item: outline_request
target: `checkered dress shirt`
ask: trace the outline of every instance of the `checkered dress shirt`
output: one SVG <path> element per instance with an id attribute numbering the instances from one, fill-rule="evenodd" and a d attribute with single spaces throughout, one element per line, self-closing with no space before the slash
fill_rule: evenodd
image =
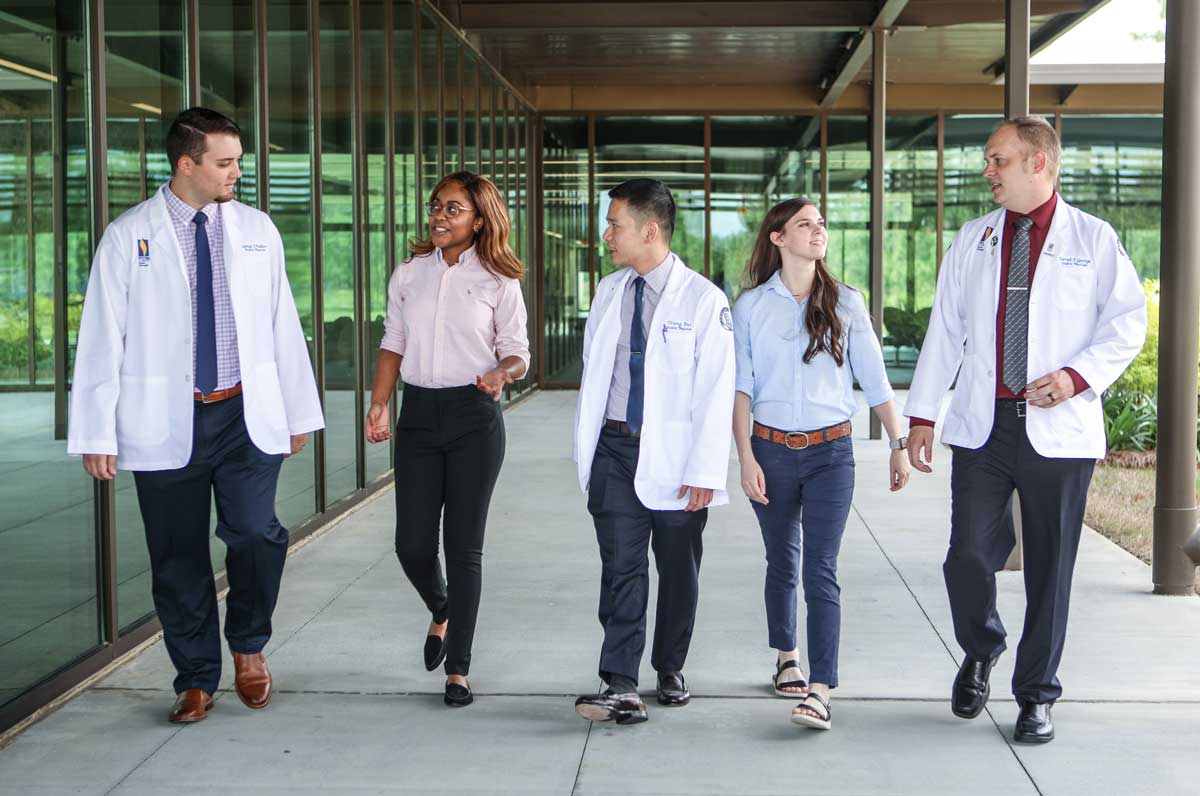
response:
<path id="1" fill-rule="evenodd" d="M 216 391 L 233 387 L 241 380 L 235 321 L 233 312 L 225 263 L 223 214 L 219 203 L 211 203 L 201 210 L 208 218 L 206 229 L 211 252 L 217 359 L 218 366 Z M 190 287 L 192 315 L 192 336 L 193 380 L 195 376 L 196 356 L 196 318 L 197 314 L 196 275 L 197 263 L 195 237 L 196 226 L 193 220 L 197 211 L 178 198 L 169 186 L 163 191 L 169 213 L 184 259 Z"/>

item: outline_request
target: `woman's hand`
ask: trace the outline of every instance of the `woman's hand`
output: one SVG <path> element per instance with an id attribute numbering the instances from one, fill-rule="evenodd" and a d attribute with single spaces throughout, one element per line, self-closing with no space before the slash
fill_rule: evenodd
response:
<path id="1" fill-rule="evenodd" d="M 762 469 L 753 457 L 748 456 L 741 462 L 741 484 L 744 492 L 751 501 L 765 505 L 769 503 L 765 491 L 765 477 Z"/>
<path id="2" fill-rule="evenodd" d="M 908 483 L 911 471 L 908 452 L 904 449 L 891 450 L 889 463 L 890 479 L 890 491 L 895 492 L 900 490 Z"/>
<path id="3" fill-rule="evenodd" d="M 490 395 L 494 401 L 499 401 L 505 385 L 514 383 L 514 379 L 505 369 L 497 367 L 480 376 L 476 376 L 476 385 L 478 389 Z"/>
<path id="4" fill-rule="evenodd" d="M 391 438 L 386 404 L 372 402 L 366 420 L 366 439 L 371 443 L 385 442 Z"/>

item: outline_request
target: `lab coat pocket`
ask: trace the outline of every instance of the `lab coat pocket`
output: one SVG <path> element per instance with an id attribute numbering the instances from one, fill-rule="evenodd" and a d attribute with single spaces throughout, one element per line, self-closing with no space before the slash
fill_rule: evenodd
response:
<path id="1" fill-rule="evenodd" d="M 270 261 L 267 254 L 244 255 L 244 260 L 241 265 L 244 283 L 250 296 L 260 299 L 270 297 Z"/>
<path id="2" fill-rule="evenodd" d="M 257 389 L 257 396 L 252 397 L 260 411 L 260 416 L 265 418 L 268 424 L 275 429 L 287 429 L 285 406 L 276 364 L 274 361 L 258 363 L 255 370 Z"/>
<path id="3" fill-rule="evenodd" d="M 663 359 L 669 371 L 675 373 L 685 373 L 691 370 L 695 364 L 695 333 L 690 330 L 680 330 L 666 329 L 663 334 L 663 338 L 665 353 Z"/>
<path id="4" fill-rule="evenodd" d="M 1060 265 L 1056 271 L 1053 295 L 1055 308 L 1065 310 L 1082 311 L 1096 305 L 1096 270 L 1091 266 L 1070 266 Z"/>
<path id="5" fill-rule="evenodd" d="M 118 440 L 137 445 L 158 445 L 169 437 L 167 377 L 163 376 L 138 376 L 122 374 L 120 380 L 120 396 L 117 407 Z"/>

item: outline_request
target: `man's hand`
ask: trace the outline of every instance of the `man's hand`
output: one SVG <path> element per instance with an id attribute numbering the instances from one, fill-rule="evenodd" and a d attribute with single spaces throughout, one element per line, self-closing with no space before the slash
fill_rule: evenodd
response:
<path id="1" fill-rule="evenodd" d="M 386 404 L 372 403 L 369 409 L 366 420 L 366 440 L 371 443 L 385 442 L 391 438 Z"/>
<path id="2" fill-rule="evenodd" d="M 707 507 L 711 501 L 713 496 L 713 490 L 705 488 L 683 485 L 676 497 L 681 498 L 690 490 L 691 494 L 687 506 L 683 509 L 686 511 L 696 511 Z"/>
<path id="3" fill-rule="evenodd" d="M 1030 382 L 1025 389 L 1025 395 L 1027 403 L 1045 409 L 1051 408 L 1065 402 L 1075 395 L 1075 385 L 1070 375 L 1064 369 L 1059 369 Z"/>
<path id="4" fill-rule="evenodd" d="M 102 481 L 114 480 L 116 473 L 116 456 L 103 454 L 83 454 L 83 466 L 86 472 L 92 477 Z"/>
<path id="5" fill-rule="evenodd" d="M 291 435 L 291 453 L 286 455 L 285 454 L 285 459 L 302 451 L 307 442 L 308 436 L 307 434 Z"/>
<path id="6" fill-rule="evenodd" d="M 910 428 L 908 435 L 907 448 L 909 461 L 914 468 L 921 472 L 928 473 L 932 472 L 931 464 L 933 457 L 933 427 L 917 425 Z"/>
<path id="7" fill-rule="evenodd" d="M 478 389 L 492 396 L 494 401 L 499 401 L 505 384 L 514 384 L 514 378 L 505 370 L 501 368 L 495 368 L 482 375 L 476 377 L 476 385 Z"/>

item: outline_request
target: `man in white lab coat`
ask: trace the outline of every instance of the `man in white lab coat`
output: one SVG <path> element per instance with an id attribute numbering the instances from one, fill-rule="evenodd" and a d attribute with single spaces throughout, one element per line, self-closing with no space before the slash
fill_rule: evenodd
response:
<path id="1" fill-rule="evenodd" d="M 668 187 L 655 179 L 633 179 L 612 189 L 604 239 L 619 270 L 599 282 L 585 329 L 584 366 L 575 424 L 574 456 L 596 530 L 602 564 L 599 618 L 605 634 L 598 669 L 608 688 L 604 693 L 579 697 L 576 711 L 586 719 L 624 724 L 646 721 L 646 709 L 636 690 L 644 646 L 648 595 L 648 546 L 653 546 L 659 578 L 656 621 L 651 660 L 657 674 L 657 699 L 664 706 L 684 706 L 691 698 L 682 673 L 695 621 L 702 540 L 708 506 L 727 504 L 726 481 L 730 451 L 735 372 L 731 313 L 725 295 L 703 276 L 689 269 L 669 248 L 675 221 L 675 202 Z"/>
<path id="2" fill-rule="evenodd" d="M 72 387 L 68 453 L 82 456 L 86 471 L 99 480 L 113 480 L 117 469 L 133 470 L 152 568 L 152 592 L 168 653 L 178 673 L 174 682 L 177 698 L 167 717 L 174 723 L 203 720 L 219 684 L 221 663 L 218 611 L 209 550 L 210 504 L 215 495 L 218 519 L 216 533 L 225 543 L 228 584 L 225 633 L 235 664 L 235 690 L 248 708 L 265 708 L 273 690 L 263 651 L 268 640 L 289 536 L 274 514 L 275 491 L 283 458 L 303 449 L 308 433 L 325 425 L 306 343 L 286 276 L 282 241 L 268 215 L 232 200 L 242 152 L 239 128 L 218 112 L 192 107 L 174 121 L 165 140 L 173 177 L 153 197 L 124 213 L 107 227 L 93 261 L 81 321 Z"/>
<path id="3" fill-rule="evenodd" d="M 1004 628 L 996 609 L 996 572 L 1002 567 L 1015 543 L 1010 501 L 1015 488 L 1020 499 L 1027 608 L 1011 686 L 1020 708 L 1013 739 L 1023 743 L 1046 743 L 1055 737 L 1050 708 L 1062 690 L 1056 674 L 1063 650 L 1072 576 L 1091 474 L 1106 447 L 1101 396 L 1139 352 L 1146 334 L 1145 301 L 1137 273 L 1111 225 L 1070 206 L 1054 191 L 1062 149 L 1055 129 L 1041 117 L 1021 117 L 1001 123 L 987 143 L 985 176 L 1001 209 L 966 224 L 954 240 L 942 264 L 932 314 L 906 406 L 911 425 L 907 446 L 913 467 L 928 473 L 933 456 L 933 426 L 943 397 L 957 377 L 957 386 L 944 422 L 942 441 L 952 447 L 951 482 L 952 510 L 950 548 L 943 567 L 957 640 L 965 654 L 952 690 L 952 712 L 963 718 L 975 718 L 987 704 L 990 670 L 1006 646 Z"/>

